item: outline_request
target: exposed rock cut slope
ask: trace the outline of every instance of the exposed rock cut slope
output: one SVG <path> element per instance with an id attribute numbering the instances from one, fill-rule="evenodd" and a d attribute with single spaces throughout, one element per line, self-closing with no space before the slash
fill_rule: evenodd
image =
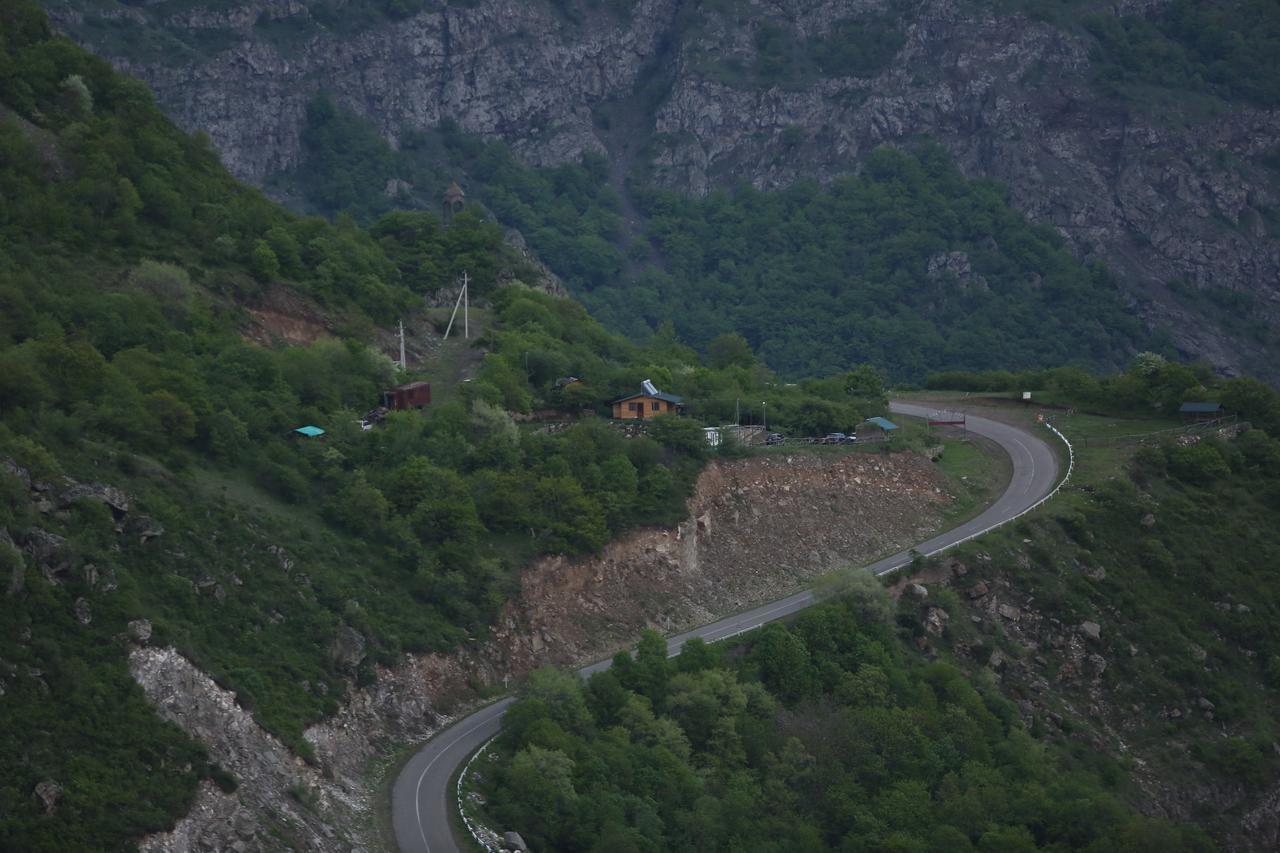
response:
<path id="1" fill-rule="evenodd" d="M 922 456 L 906 453 L 887 456 L 852 454 L 835 458 L 800 455 L 715 463 L 702 474 L 690 503 L 690 518 L 676 528 L 640 530 L 608 545 L 599 556 L 579 559 L 543 558 L 523 572 L 521 593 L 504 610 L 486 641 L 451 654 L 408 657 L 398 669 L 381 671 L 377 683 L 355 693 L 338 715 L 305 733 L 315 750 L 317 768 L 305 765 L 256 724 L 231 696 L 174 651 L 142 648 L 132 653 L 131 670 L 162 714 L 208 745 L 212 759 L 236 772 L 241 787 L 230 796 L 206 785 L 191 813 L 171 832 L 148 839 L 142 848 L 153 851 L 188 849 L 270 849 L 273 831 L 312 851 L 350 851 L 370 806 L 369 763 L 394 743 L 424 739 L 449 721 L 458 701 L 472 701 L 474 686 L 499 684 L 544 664 L 586 663 L 625 647 L 647 626 L 671 632 L 776 597 L 819 573 L 906 546 L 942 523 L 941 512 L 951 499 L 935 466 Z"/>

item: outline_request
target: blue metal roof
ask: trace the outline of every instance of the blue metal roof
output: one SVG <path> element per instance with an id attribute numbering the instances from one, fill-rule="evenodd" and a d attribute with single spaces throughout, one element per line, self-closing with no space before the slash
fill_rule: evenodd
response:
<path id="1" fill-rule="evenodd" d="M 870 417 L 864 422 L 878 427 L 886 431 L 894 430 L 899 427 L 895 424 L 882 417 Z"/>
<path id="2" fill-rule="evenodd" d="M 295 429 L 294 432 L 309 437 L 317 437 L 325 434 L 325 430 L 315 426 L 307 425 Z"/>
<path id="3" fill-rule="evenodd" d="M 1217 402 L 1188 402 L 1181 405 L 1179 411 L 1183 413 L 1215 413 L 1221 409 L 1221 404 Z"/>

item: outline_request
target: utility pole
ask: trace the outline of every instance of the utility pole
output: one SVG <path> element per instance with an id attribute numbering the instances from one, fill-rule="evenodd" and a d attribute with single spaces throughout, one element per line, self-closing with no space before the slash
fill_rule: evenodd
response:
<path id="1" fill-rule="evenodd" d="M 401 371 L 405 371 L 407 367 L 405 344 L 405 338 L 403 322 L 402 319 L 399 323 L 399 366 Z"/>
<path id="2" fill-rule="evenodd" d="M 444 340 L 448 339 L 453 324 L 455 320 L 460 306 L 463 308 L 464 318 L 464 337 L 469 338 L 469 295 L 468 291 L 469 279 L 468 275 L 464 270 L 463 279 L 463 284 L 445 332 Z"/>
<path id="3" fill-rule="evenodd" d="M 735 426 L 741 426 L 740 413 L 740 398 L 736 398 L 735 403 Z"/>
<path id="4" fill-rule="evenodd" d="M 762 401 L 762 430 L 767 433 L 767 401 Z"/>

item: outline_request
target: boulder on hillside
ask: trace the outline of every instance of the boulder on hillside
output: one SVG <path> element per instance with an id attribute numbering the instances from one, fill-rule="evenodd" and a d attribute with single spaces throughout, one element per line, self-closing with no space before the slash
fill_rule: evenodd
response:
<path id="1" fill-rule="evenodd" d="M 364 635 L 344 623 L 339 625 L 333 642 L 330 648 L 330 652 L 335 662 L 340 666 L 347 669 L 355 669 L 365 657 L 366 645 Z"/>
<path id="2" fill-rule="evenodd" d="M 131 515 L 127 525 L 127 531 L 132 535 L 136 535 L 140 543 L 143 544 L 164 534 L 164 528 L 154 519 L 145 515 Z"/>
<path id="3" fill-rule="evenodd" d="M 504 832 L 503 839 L 503 849 L 509 851 L 518 851 L 518 853 L 526 853 L 529 849 L 526 843 L 519 833 L 512 831 Z"/>
<path id="4" fill-rule="evenodd" d="M 25 534 L 23 545 L 25 550 L 34 560 L 47 580 L 52 583 L 61 583 L 68 578 L 72 570 L 72 551 L 66 539 L 41 528 L 34 528 Z"/>
<path id="5" fill-rule="evenodd" d="M 103 484 L 74 484 L 60 495 L 56 504 L 61 508 L 68 508 L 81 499 L 102 503 L 109 507 L 117 518 L 124 516 L 129 510 L 130 506 L 128 497 L 120 490 L 112 486 Z"/>
<path id="6" fill-rule="evenodd" d="M 943 608 L 936 606 L 930 606 L 925 609 L 923 620 L 923 624 L 926 632 L 931 635 L 941 637 L 945 632 L 949 619 L 949 614 Z"/>
<path id="7" fill-rule="evenodd" d="M 127 625 L 130 638 L 134 641 L 140 644 L 146 644 L 149 640 L 152 634 L 152 626 L 149 620 L 143 619 L 129 621 Z"/>
<path id="8" fill-rule="evenodd" d="M 56 812 L 63 796 L 63 788 L 54 780 L 45 780 L 40 782 L 35 786 L 33 794 L 46 815 L 51 815 Z"/>
<path id="9" fill-rule="evenodd" d="M 1098 623 L 1090 621 L 1085 621 L 1079 626 L 1079 630 L 1082 635 L 1091 640 L 1100 640 L 1101 627 Z"/>

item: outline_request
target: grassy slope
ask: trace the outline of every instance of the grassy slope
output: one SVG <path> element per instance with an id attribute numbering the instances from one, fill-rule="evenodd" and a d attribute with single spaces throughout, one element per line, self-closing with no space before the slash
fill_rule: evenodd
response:
<path id="1" fill-rule="evenodd" d="M 1277 682 L 1270 659 L 1280 648 L 1280 637 L 1269 615 L 1280 610 L 1280 592 L 1268 568 L 1280 554 L 1271 478 L 1245 467 L 1207 483 L 1190 483 L 1168 474 L 1141 474 L 1139 486 L 1131 481 L 1135 455 L 1151 456 L 1169 430 L 1182 430 L 1177 419 L 1056 412 L 1053 421 L 1077 447 L 1073 482 L 1051 503 L 1019 523 L 963 547 L 955 554 L 976 572 L 954 583 L 962 592 L 981 579 L 1005 594 L 1002 599 L 1058 623 L 1016 627 L 960 597 L 950 624 L 964 626 L 970 614 L 986 619 L 978 631 L 959 630 L 948 638 L 951 654 L 975 667 L 996 647 L 1014 662 L 1002 675 L 1005 693 L 1031 698 L 1023 713 L 1032 727 L 1089 761 L 1088 742 L 1131 775 L 1130 797 L 1203 824 L 1220 838 L 1236 837 L 1240 815 L 1280 773 L 1280 765 L 1269 746 L 1276 733 Z M 1107 661 L 1106 671 L 1095 680 L 1076 672 L 1070 649 L 1058 645 L 1088 619 L 1102 624 L 1102 641 L 1087 648 Z M 1025 422 L 1031 414 L 1013 401 L 970 396 L 963 403 L 987 416 Z M 959 395 L 925 391 L 920 397 L 955 404 Z M 1206 719 L 1200 698 L 1211 701 L 1214 713 Z M 1145 444 L 1126 443 L 1142 432 L 1151 435 Z M 987 644 L 977 655 L 970 646 L 976 639 Z M 1186 800 L 1203 800 L 1202 807 L 1186 809 Z"/>

